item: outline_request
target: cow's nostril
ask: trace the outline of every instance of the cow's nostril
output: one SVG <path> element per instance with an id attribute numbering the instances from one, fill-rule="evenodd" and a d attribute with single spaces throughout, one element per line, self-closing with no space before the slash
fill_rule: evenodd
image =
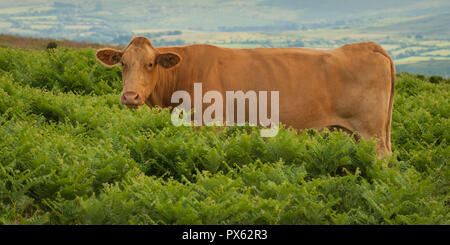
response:
<path id="1" fill-rule="evenodd" d="M 124 104 L 133 104 L 135 105 L 140 104 L 140 97 L 138 93 L 134 92 L 126 92 L 124 93 L 123 94 L 121 100 L 123 105 Z"/>

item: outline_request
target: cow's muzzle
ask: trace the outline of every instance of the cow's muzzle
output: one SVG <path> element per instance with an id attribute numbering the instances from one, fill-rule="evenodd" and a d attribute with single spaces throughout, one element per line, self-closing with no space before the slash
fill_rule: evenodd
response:
<path id="1" fill-rule="evenodd" d="M 139 106 L 144 104 L 144 102 L 142 98 L 138 93 L 134 92 L 124 92 L 122 95 L 121 99 L 121 103 L 129 108 L 136 108 Z"/>

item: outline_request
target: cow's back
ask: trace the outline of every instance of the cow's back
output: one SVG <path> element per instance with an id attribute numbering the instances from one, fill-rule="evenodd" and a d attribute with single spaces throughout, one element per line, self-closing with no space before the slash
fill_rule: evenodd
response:
<path id="1" fill-rule="evenodd" d="M 178 52 L 183 58 L 180 79 L 190 87 L 193 81 L 201 82 L 212 89 L 237 90 L 285 90 L 289 92 L 301 89 L 314 89 L 318 86 L 332 86 L 332 84 L 341 82 L 340 80 L 360 82 L 370 79 L 375 68 L 381 63 L 373 58 L 374 54 L 372 43 L 349 44 L 334 50 L 318 50 L 302 48 L 271 48 L 237 49 L 224 48 L 211 45 L 194 45 L 166 48 L 168 50 Z"/>

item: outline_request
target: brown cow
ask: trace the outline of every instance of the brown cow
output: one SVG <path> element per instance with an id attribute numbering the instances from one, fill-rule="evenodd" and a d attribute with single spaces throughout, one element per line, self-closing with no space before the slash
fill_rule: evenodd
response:
<path id="1" fill-rule="evenodd" d="M 174 106 L 171 102 L 171 94 L 178 90 L 188 91 L 193 96 L 193 83 L 203 82 L 203 91 L 216 90 L 225 95 L 225 91 L 279 91 L 279 119 L 281 123 L 298 129 L 309 128 L 321 129 L 328 127 L 338 127 L 357 133 L 365 139 L 375 137 L 379 139 L 377 147 L 382 155 L 391 152 L 390 133 L 394 88 L 395 70 L 392 59 L 380 45 L 372 42 L 349 44 L 333 50 L 317 50 L 302 48 L 276 48 L 232 49 L 200 44 L 177 47 L 153 47 L 149 39 L 144 37 L 134 37 L 123 51 L 108 49 L 97 50 L 97 59 L 108 67 L 121 63 L 123 72 L 123 90 L 120 102 L 132 108 L 145 104 L 149 106 L 157 105 L 161 107 Z"/>

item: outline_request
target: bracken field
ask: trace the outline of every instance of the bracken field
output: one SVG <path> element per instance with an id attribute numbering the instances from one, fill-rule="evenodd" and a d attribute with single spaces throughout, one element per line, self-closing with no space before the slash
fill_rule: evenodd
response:
<path id="1" fill-rule="evenodd" d="M 175 127 L 171 123 L 169 109 L 141 107 L 137 110 L 130 110 L 120 104 L 121 76 L 120 68 L 106 69 L 96 62 L 93 49 L 61 49 L 41 51 L 0 48 L 0 224 L 450 224 L 450 151 L 448 145 L 450 134 L 449 80 L 402 73 L 397 76 L 392 129 L 393 156 L 381 159 L 377 158 L 374 141 L 355 142 L 353 138 L 342 132 L 320 132 L 305 130 L 300 133 L 283 128 L 275 138 L 260 138 L 258 129 L 250 127 L 232 127 L 219 130 L 212 128 Z"/>

